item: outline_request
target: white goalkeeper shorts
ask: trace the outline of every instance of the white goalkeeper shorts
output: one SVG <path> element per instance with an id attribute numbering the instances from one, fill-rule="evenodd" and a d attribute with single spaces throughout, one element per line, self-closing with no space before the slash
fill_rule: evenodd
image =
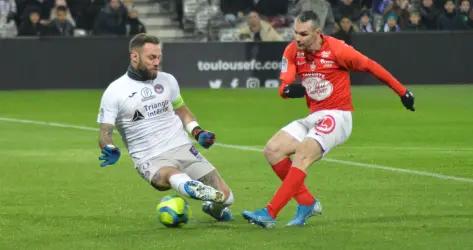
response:
<path id="1" fill-rule="evenodd" d="M 151 181 L 156 174 L 158 174 L 160 169 L 164 167 L 174 167 L 186 174 L 193 180 L 198 180 L 216 169 L 192 144 L 186 144 L 165 152 L 149 160 L 136 164 L 135 167 L 139 174 L 146 180 L 151 183 Z"/>
<path id="2" fill-rule="evenodd" d="M 308 116 L 302 119 L 297 120 L 290 123 L 281 129 L 286 132 L 301 142 L 307 137 L 315 139 L 321 146 L 324 152 L 324 155 L 328 153 L 332 148 L 345 142 L 350 136 L 352 129 L 352 115 L 350 111 L 334 110 L 321 110 L 312 113 Z"/>

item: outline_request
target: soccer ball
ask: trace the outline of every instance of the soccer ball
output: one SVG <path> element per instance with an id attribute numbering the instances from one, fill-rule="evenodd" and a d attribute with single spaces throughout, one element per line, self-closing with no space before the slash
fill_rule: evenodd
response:
<path id="1" fill-rule="evenodd" d="M 177 195 L 168 195 L 163 197 L 160 202 L 157 206 L 158 217 L 160 222 L 167 227 L 178 227 L 183 225 L 187 223 L 190 217 L 191 213 L 189 205 L 185 199 Z"/>

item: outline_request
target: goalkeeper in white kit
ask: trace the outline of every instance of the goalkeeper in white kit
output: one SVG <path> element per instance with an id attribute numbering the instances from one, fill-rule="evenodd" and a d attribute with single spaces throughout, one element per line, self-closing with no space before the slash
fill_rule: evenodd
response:
<path id="1" fill-rule="evenodd" d="M 187 133 L 191 134 L 202 147 L 209 148 L 214 143 L 215 134 L 201 128 L 181 96 L 177 80 L 170 74 L 158 70 L 162 55 L 160 42 L 157 37 L 141 33 L 132 38 L 129 45 L 130 59 L 130 65 L 126 73 L 109 85 L 102 96 L 98 118 L 100 129 L 99 144 L 102 154 L 99 159 L 104 161 L 99 165 L 103 167 L 114 164 L 120 158 L 120 151 L 114 144 L 112 140 L 113 128 L 117 128 L 140 175 L 158 190 L 163 191 L 172 188 L 183 195 L 203 201 L 203 211 L 219 221 L 228 221 L 233 218 L 229 207 L 234 201 L 232 192 L 213 165 L 199 153 L 190 140 Z"/>

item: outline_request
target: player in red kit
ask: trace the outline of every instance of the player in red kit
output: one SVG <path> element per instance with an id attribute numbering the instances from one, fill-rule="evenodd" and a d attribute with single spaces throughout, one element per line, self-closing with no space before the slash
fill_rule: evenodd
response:
<path id="1" fill-rule="evenodd" d="M 304 184 L 304 180 L 309 166 L 314 162 L 319 160 L 336 146 L 345 142 L 351 134 L 353 105 L 351 96 L 349 71 L 361 71 L 368 72 L 391 88 L 401 99 L 402 103 L 407 109 L 414 111 L 414 98 L 413 94 L 380 65 L 340 40 L 321 34 L 317 16 L 313 11 L 305 11 L 296 18 L 294 26 L 294 40 L 285 49 L 281 65 L 279 94 L 284 98 L 300 98 L 305 97 L 310 111 L 308 116 L 290 123 L 279 131 L 270 139 L 265 148 L 264 155 L 274 171 L 283 182 L 266 207 L 253 211 L 244 211 L 242 216 L 250 222 L 263 227 L 273 227 L 278 214 L 291 198 L 295 199 L 298 204 L 295 217 L 287 224 L 290 226 L 304 225 L 307 218 L 322 212 L 321 203 L 313 196 Z M 296 76 L 300 78 L 302 84 L 294 83 Z"/>

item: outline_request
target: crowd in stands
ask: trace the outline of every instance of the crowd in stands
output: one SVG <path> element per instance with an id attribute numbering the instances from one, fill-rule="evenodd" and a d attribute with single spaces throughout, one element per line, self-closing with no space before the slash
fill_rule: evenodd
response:
<path id="1" fill-rule="evenodd" d="M 431 30 L 468 30 L 473 31 L 473 11 L 470 0 L 218 0 L 181 0 L 185 2 L 179 6 L 190 12 L 186 15 L 185 10 L 181 20 L 194 22 L 197 31 L 204 40 L 211 40 L 230 41 L 234 40 L 249 41 L 270 41 L 289 40 L 292 34 L 292 25 L 296 16 L 303 11 L 310 10 L 316 12 L 320 19 L 320 25 L 324 33 L 343 39 L 347 42 L 351 43 L 351 34 L 355 32 L 393 32 Z M 192 9 L 190 3 L 197 6 L 193 12 L 188 9 Z"/>
<path id="2" fill-rule="evenodd" d="M 133 7 L 132 1 L 110 0 L 0 0 L 0 37 L 29 36 L 73 36 L 96 35 L 131 35 L 147 31 L 145 27 L 138 19 L 137 11 Z"/>
<path id="3" fill-rule="evenodd" d="M 292 33 L 292 25 L 296 16 L 303 11 L 312 10 L 320 17 L 320 25 L 325 34 L 331 34 L 350 43 L 352 32 L 392 32 L 434 30 L 473 30 L 473 17 L 472 0 L 149 0 L 157 4 L 167 3 L 176 16 L 181 28 L 193 30 L 196 37 L 201 40 L 240 41 L 271 41 L 290 40 Z M 133 7 L 133 0 L 0 0 L 0 37 L 29 36 L 40 36 L 45 35 L 56 36 L 105 35 L 131 35 L 146 31 L 145 27 L 138 17 L 138 12 Z"/>

